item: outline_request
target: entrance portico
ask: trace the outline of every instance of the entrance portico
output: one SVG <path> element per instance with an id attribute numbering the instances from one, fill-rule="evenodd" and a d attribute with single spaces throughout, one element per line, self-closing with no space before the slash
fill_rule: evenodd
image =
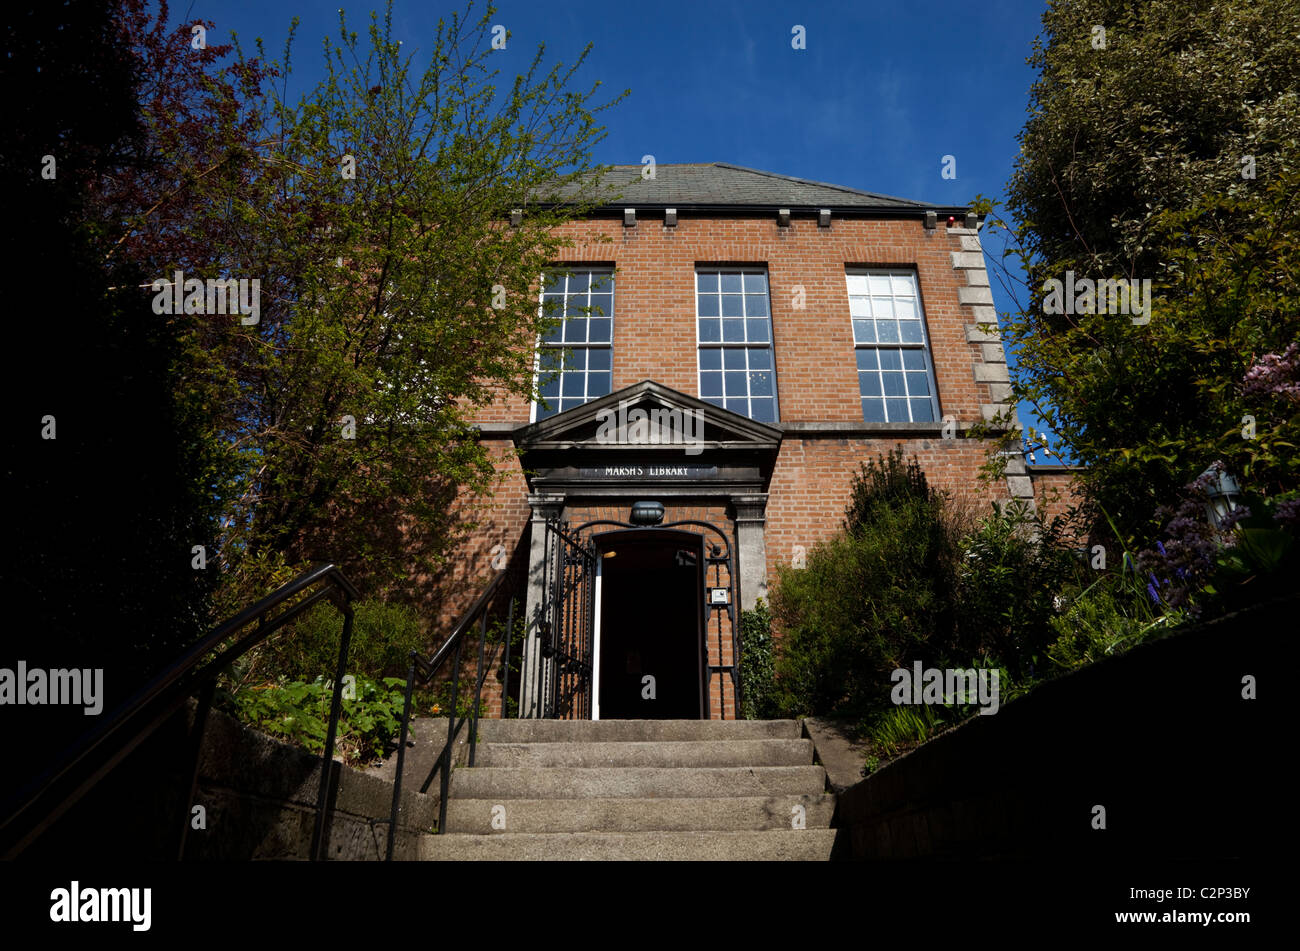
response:
<path id="1" fill-rule="evenodd" d="M 668 714 L 716 719 L 736 717 L 739 612 L 766 594 L 765 506 L 767 488 L 781 439 L 780 431 L 647 380 L 514 432 L 530 492 L 531 527 L 521 716 L 656 718 Z M 626 695 L 638 666 L 637 684 L 646 696 L 636 703 Z M 690 642 L 699 653 L 693 675 L 682 648 Z M 668 672 L 668 681 L 647 667 L 647 655 Z M 701 699 L 692 712 L 686 712 L 692 691 Z M 685 564 L 688 550 L 697 552 L 695 566 Z M 611 658 L 618 650 L 622 673 Z"/>

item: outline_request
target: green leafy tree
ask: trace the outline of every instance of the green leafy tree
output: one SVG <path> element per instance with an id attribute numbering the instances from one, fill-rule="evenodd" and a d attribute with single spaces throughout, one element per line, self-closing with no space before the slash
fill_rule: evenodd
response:
<path id="1" fill-rule="evenodd" d="M 1004 316 L 1003 335 L 1016 355 L 1015 396 L 1031 405 L 1084 469 L 1080 481 L 1096 525 L 1107 512 L 1121 550 L 1148 547 L 1163 529 L 1160 507 L 1176 505 L 1184 486 L 1217 459 L 1255 491 L 1268 496 L 1297 488 L 1295 406 L 1247 392 L 1242 384 L 1254 365 L 1300 337 L 1296 190 L 1300 182 L 1300 57 L 1295 56 L 1300 10 L 1291 0 L 1260 0 L 1223 6 L 1199 0 L 1155 0 L 1137 5 L 1108 0 L 1053 0 L 1044 16 L 1044 31 L 1030 61 L 1039 71 L 1007 204 L 1011 221 L 990 217 L 990 226 L 1009 232 L 1009 251 L 1027 279 L 1015 313 Z M 1081 312 L 1049 313 L 1047 280 L 1064 280 L 1068 271 L 1077 279 L 1151 281 L 1149 313 L 1118 313 L 1080 298 Z"/>
<path id="2" fill-rule="evenodd" d="M 437 571 L 458 530 L 467 529 L 453 502 L 493 484 L 494 464 L 468 421 L 474 408 L 506 393 L 533 396 L 532 355 L 536 334 L 554 324 L 539 316 L 534 289 L 540 274 L 566 244 L 553 230 L 599 198 L 589 150 L 603 135 L 595 120 L 598 82 L 585 91 L 569 88 L 587 52 L 571 67 L 542 68 L 543 49 L 501 97 L 491 70 L 490 8 L 476 19 L 467 12 L 438 23 L 424 69 L 393 36 L 391 14 L 373 16 L 364 42 L 340 17 L 339 36 L 325 44 L 325 79 L 294 104 L 272 90 L 242 117 L 256 146 L 246 175 L 212 175 L 195 184 L 207 198 L 201 230 L 224 237 L 200 276 L 261 280 L 258 322 L 224 319 L 207 334 L 209 379 L 222 379 L 233 398 L 222 406 L 221 428 L 241 454 L 243 474 L 231 503 L 221 557 L 229 569 L 275 553 L 290 564 L 310 559 L 339 560 L 373 590 L 410 588 L 412 577 Z M 551 191 L 564 188 L 570 200 L 562 206 L 543 201 Z M 289 77 L 292 32 L 277 73 Z M 511 227 L 510 210 L 522 209 L 522 222 Z"/>

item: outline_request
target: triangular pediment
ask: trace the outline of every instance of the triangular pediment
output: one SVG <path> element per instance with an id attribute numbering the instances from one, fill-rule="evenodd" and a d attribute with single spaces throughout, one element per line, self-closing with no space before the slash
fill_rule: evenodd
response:
<path id="1" fill-rule="evenodd" d="M 781 431 L 775 427 L 760 423 L 650 380 L 644 380 L 583 405 L 514 431 L 515 443 L 525 450 L 593 449 L 666 450 L 680 452 L 685 448 L 775 450 L 781 441 Z"/>

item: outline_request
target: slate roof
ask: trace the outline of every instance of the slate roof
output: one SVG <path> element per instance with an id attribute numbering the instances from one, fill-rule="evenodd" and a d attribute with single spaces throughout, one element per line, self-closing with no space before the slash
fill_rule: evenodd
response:
<path id="1" fill-rule="evenodd" d="M 767 209 L 790 208 L 792 212 L 807 212 L 827 208 L 837 211 L 864 211 L 916 214 L 929 210 L 948 213 L 957 209 L 752 169 L 728 163 L 658 164 L 653 181 L 642 177 L 642 165 L 613 166 L 601 183 L 611 196 L 607 207 L 666 208 L 690 209 L 747 207 Z M 560 198 L 574 192 L 569 189 L 559 192 Z"/>

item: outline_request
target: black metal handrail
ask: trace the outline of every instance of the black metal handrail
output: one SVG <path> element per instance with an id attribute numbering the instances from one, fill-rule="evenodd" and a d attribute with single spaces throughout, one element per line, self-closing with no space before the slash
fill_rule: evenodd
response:
<path id="1" fill-rule="evenodd" d="M 445 833 L 453 749 L 457 737 L 467 720 L 471 720 L 468 766 L 474 765 L 482 690 L 491 665 L 485 663 L 488 618 L 491 608 L 501 593 L 510 593 L 504 639 L 506 680 L 502 691 L 503 718 L 509 690 L 510 653 L 514 632 L 515 599 L 506 582 L 512 571 L 502 568 L 456 625 L 450 635 L 429 660 L 411 650 L 406 688 L 388 833 L 386 862 L 393 859 L 413 693 L 417 679 L 422 684 L 431 683 L 450 657 L 452 661 L 451 696 L 448 712 L 448 730 L 445 745 L 420 788 L 422 794 L 427 791 L 435 775 L 440 775 L 440 792 L 438 834 Z M 478 653 L 472 711 L 469 716 L 457 717 L 460 686 L 462 649 L 466 634 L 476 622 L 479 628 Z"/>
<path id="2" fill-rule="evenodd" d="M 335 599 L 344 619 L 326 739 L 322 757 L 321 783 L 311 850 L 312 861 L 323 857 L 332 759 L 341 704 L 346 661 L 353 625 L 352 603 L 360 594 L 336 565 L 324 564 L 309 570 L 223 623 L 108 715 L 99 726 L 83 735 L 61 758 L 11 797 L 0 813 L 0 857 L 11 860 L 37 838 L 198 691 L 199 701 L 190 738 L 188 766 L 190 800 L 196 787 L 199 753 L 218 674 L 228 665 L 284 625 L 327 597 Z M 258 625 L 204 664 L 204 658 L 255 620 Z M 269 621 L 267 614 L 296 596 L 314 587 L 321 587 Z M 189 825 L 188 809 L 184 811 L 177 853 L 182 858 Z"/>

